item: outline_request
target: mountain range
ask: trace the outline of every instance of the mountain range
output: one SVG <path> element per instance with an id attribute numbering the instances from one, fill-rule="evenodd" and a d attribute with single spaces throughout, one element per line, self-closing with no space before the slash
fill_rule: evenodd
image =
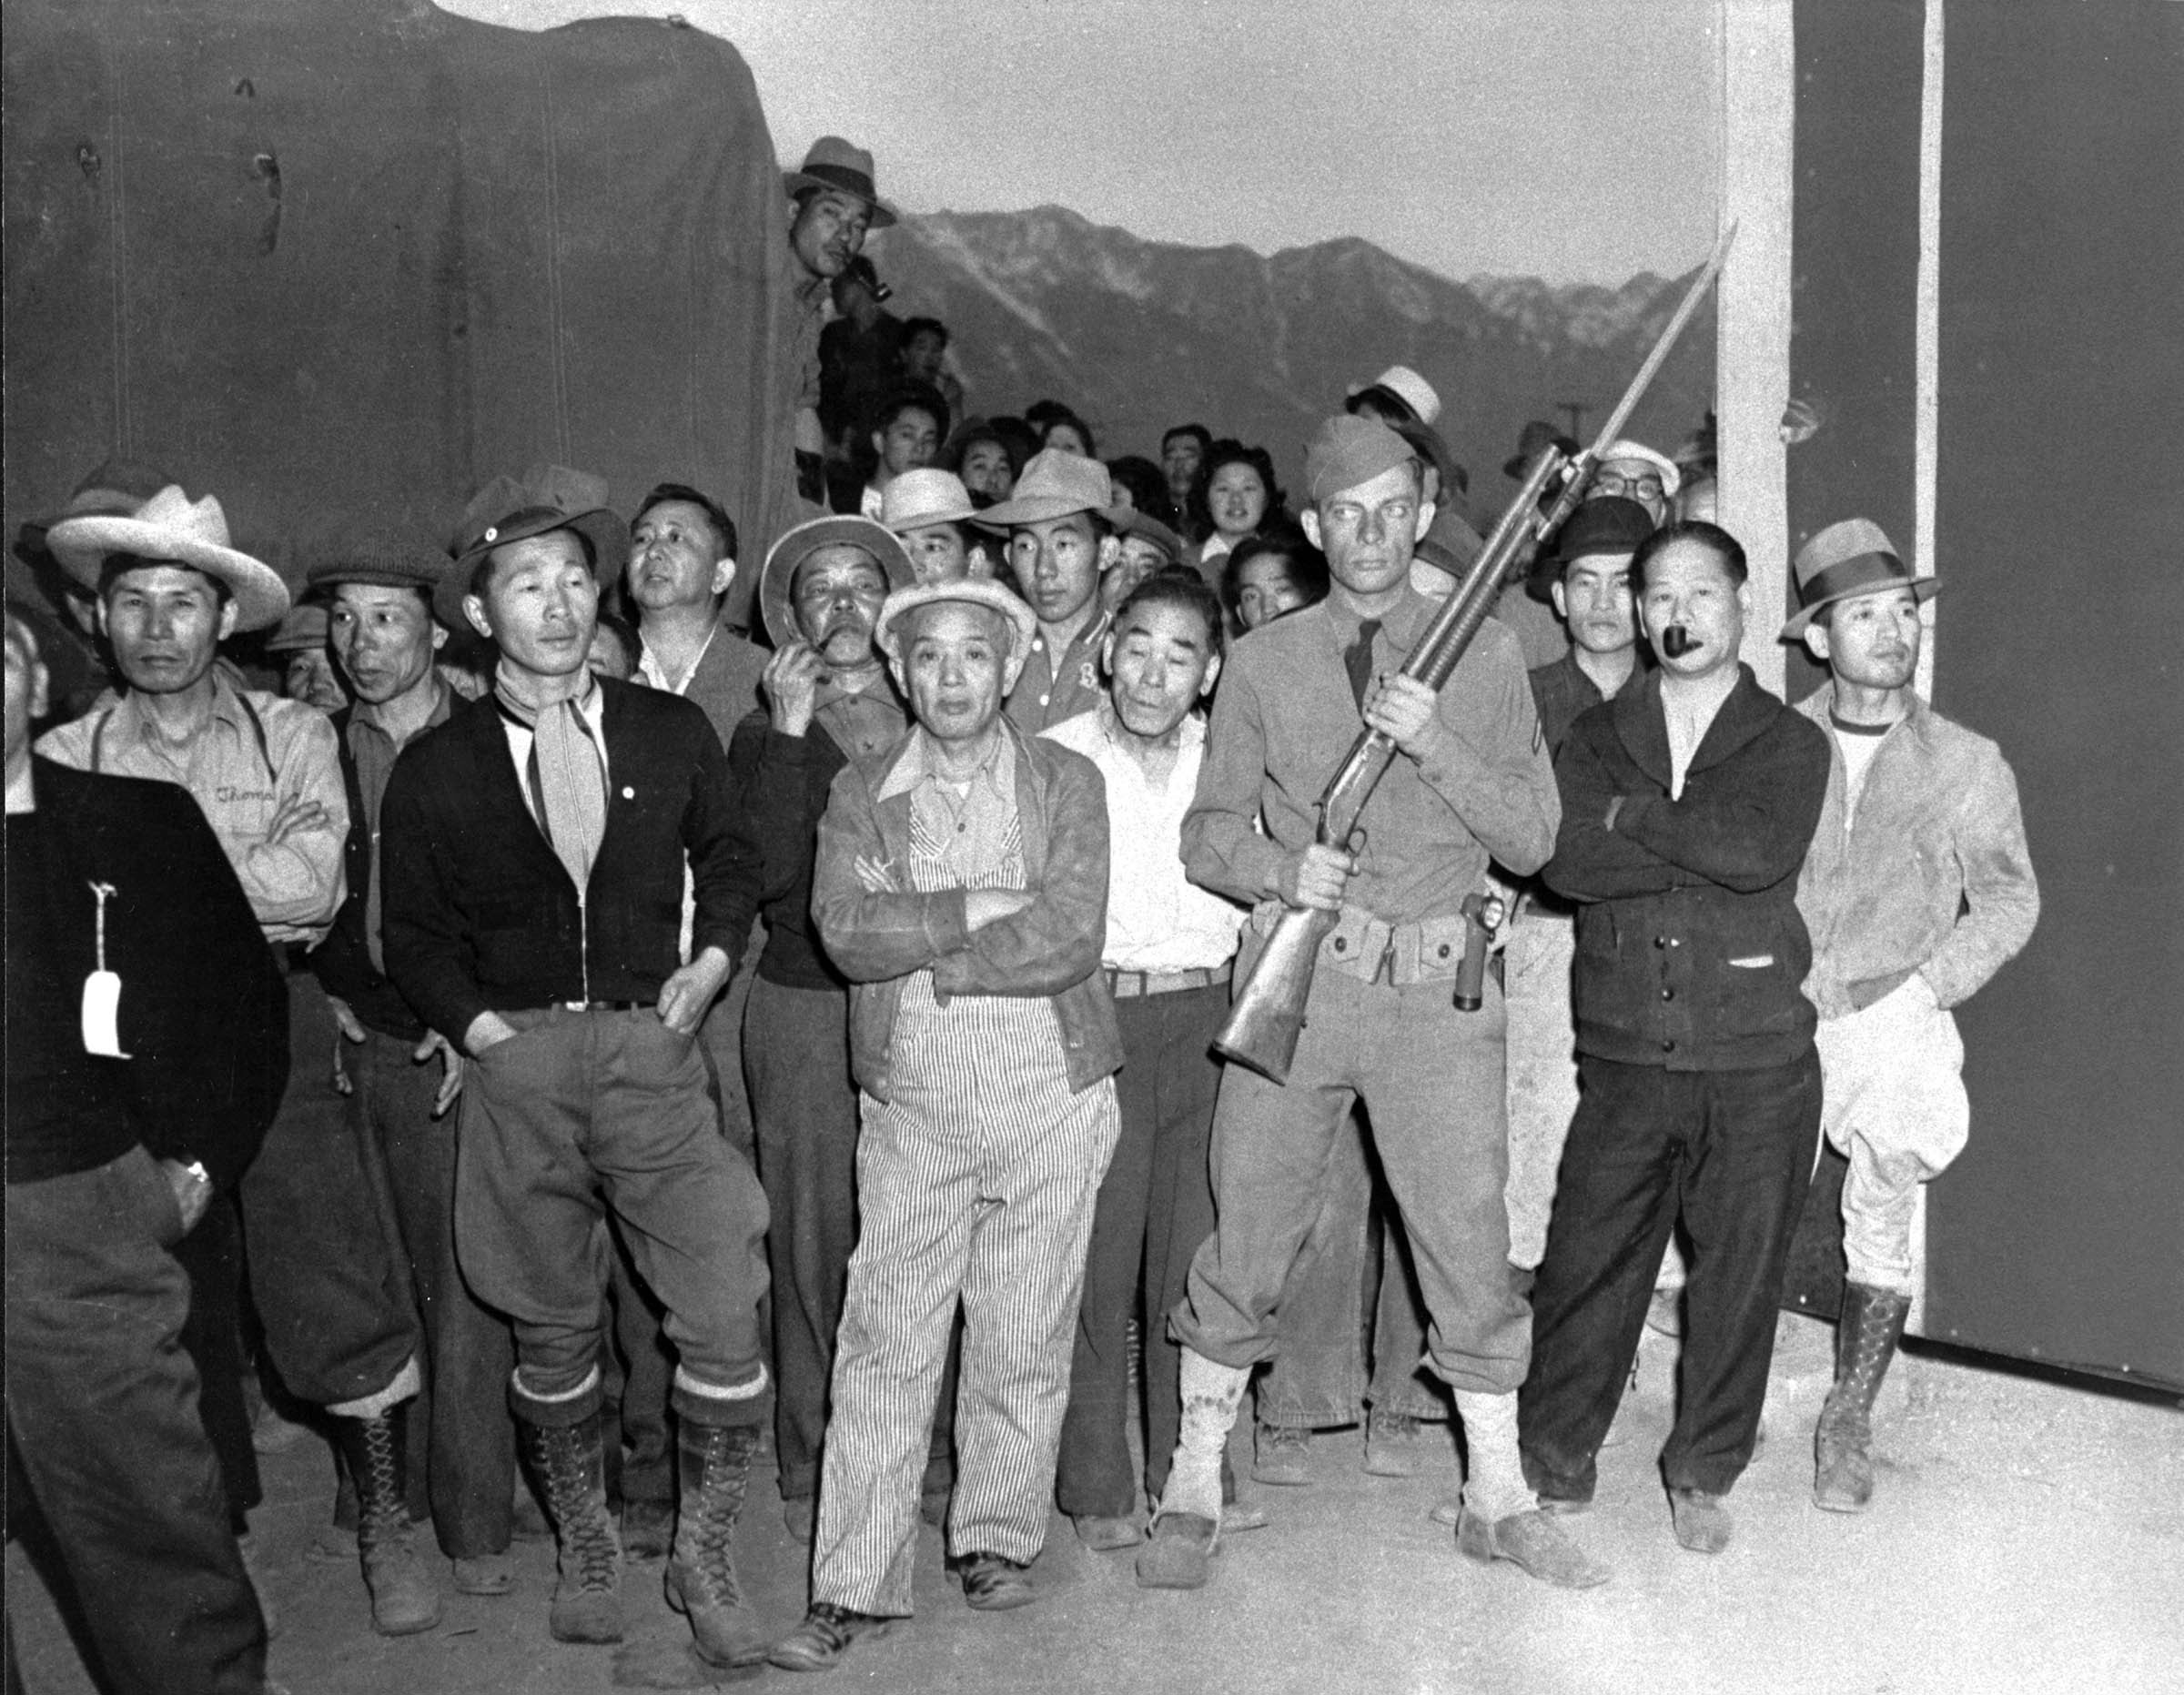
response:
<path id="1" fill-rule="evenodd" d="M 1011 413 L 1049 395 L 1077 409 L 1094 428 L 1102 457 L 1135 452 L 1155 458 L 1162 429 L 1186 420 L 1269 448 L 1285 481 L 1297 478 L 1308 433 L 1356 385 L 1397 362 L 1417 368 L 1443 397 L 1442 433 L 1471 476 L 1473 518 L 1491 519 L 1510 489 L 1500 472 L 1528 419 L 1568 422 L 1559 402 L 1582 403 L 1587 433 L 1599 426 L 1675 305 L 1684 284 L 1644 272 L 1616 287 L 1483 276 L 1457 282 L 1351 237 L 1262 256 L 1240 246 L 1198 247 L 1149 241 L 1047 205 L 1024 212 L 910 215 L 870 248 L 901 316 L 933 315 L 946 322 L 971 410 Z M 1712 404 L 1715 341 L 1710 298 L 1653 385 L 1627 432 L 1672 451 Z"/>

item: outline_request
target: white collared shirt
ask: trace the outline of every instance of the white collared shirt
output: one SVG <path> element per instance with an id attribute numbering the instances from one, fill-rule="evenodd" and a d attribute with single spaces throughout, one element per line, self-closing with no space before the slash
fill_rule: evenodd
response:
<path id="1" fill-rule="evenodd" d="M 709 630 L 707 637 L 679 683 L 671 682 L 652 649 L 640 638 L 637 663 L 632 681 L 679 696 L 684 694 L 694 678 L 720 630 L 717 620 Z"/>
<path id="2" fill-rule="evenodd" d="M 1188 881 L 1179 856 L 1180 825 L 1194 799 L 1206 742 L 1206 721 L 1195 713 L 1180 725 L 1178 755 L 1164 786 L 1157 789 L 1143 765 L 1117 740 L 1125 732 L 1112 721 L 1112 708 L 1103 700 L 1100 705 L 1041 732 L 1046 738 L 1091 760 L 1104 777 L 1109 821 L 1109 893 L 1103 963 L 1109 968 L 1149 974 L 1216 969 L 1234 957 L 1247 910 Z"/>

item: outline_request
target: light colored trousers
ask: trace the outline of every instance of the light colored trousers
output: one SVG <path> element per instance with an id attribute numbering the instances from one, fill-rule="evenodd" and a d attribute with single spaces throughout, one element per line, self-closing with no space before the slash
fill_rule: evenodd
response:
<path id="1" fill-rule="evenodd" d="M 1057 1015 L 1046 999 L 955 995 L 944 1008 L 906 987 L 895 1036 L 888 1102 L 864 1095 L 856 1173 L 862 1232 L 849 1265 L 823 1455 L 810 1599 L 879 1616 L 910 1615 L 919 1498 L 938 1385 L 958 1299 L 966 1317 L 956 1419 L 959 1459 L 947 1540 L 956 1557 L 987 1551 L 1028 1564 L 1044 1545 L 1096 1199 L 1120 1131 L 1113 1077 L 1071 1094 Z"/>
<path id="2" fill-rule="evenodd" d="M 1969 1105 L 1962 1080 L 1963 1047 L 1952 1013 L 1938 1007 L 1922 979 L 1916 977 L 1859 1013 L 1821 1023 L 1815 1034 L 1824 1082 L 1823 1134 L 1849 1161 L 1841 1196 L 1847 1276 L 1854 1282 L 1907 1295 L 1913 1293 L 1910 1236 L 1919 1185 L 1948 1167 L 1968 1139 Z"/>

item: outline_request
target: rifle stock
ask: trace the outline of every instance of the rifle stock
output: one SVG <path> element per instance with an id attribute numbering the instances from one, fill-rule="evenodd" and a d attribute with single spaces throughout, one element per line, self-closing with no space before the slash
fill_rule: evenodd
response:
<path id="1" fill-rule="evenodd" d="M 1570 460 L 1552 446 L 1542 450 L 1457 590 L 1430 625 L 1403 665 L 1402 673 L 1438 690 L 1447 681 L 1509 579 L 1550 539 L 1576 507 L 1601 448 L 1616 438 L 1724 262 L 1736 229 L 1733 223 L 1724 233 L 1592 445 Z M 1320 945 L 1337 920 L 1333 913 L 1284 907 L 1266 947 L 1239 988 L 1229 1016 L 1211 1044 L 1216 1054 L 1285 1085 L 1294 1057 Z M 1370 729 L 1361 733 L 1322 793 L 1318 842 L 1350 846 L 1355 840 L 1359 817 L 1396 750 L 1390 739 Z M 1548 510 L 1539 507 L 1549 483 L 1560 475 L 1562 484 Z"/>

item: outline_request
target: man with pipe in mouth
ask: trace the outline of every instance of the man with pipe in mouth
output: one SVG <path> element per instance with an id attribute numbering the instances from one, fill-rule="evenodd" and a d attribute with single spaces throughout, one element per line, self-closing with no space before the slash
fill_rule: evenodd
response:
<path id="1" fill-rule="evenodd" d="M 1715 525 L 1682 521 L 1647 537 L 1628 565 L 1641 624 L 1659 668 L 1576 719 L 1557 759 L 1562 824 L 1545 883 L 1578 904 L 1574 1010 L 1581 1080 L 1533 1290 L 1533 1355 L 1520 1402 L 1525 1474 L 1548 1512 L 1581 1512 L 1593 1496 L 1596 1456 L 1620 1400 L 1666 1239 L 1681 1217 L 1693 1243 L 1677 1419 L 1660 1459 L 1680 1546 L 1717 1554 L 1731 1539 L 1723 1501 L 1754 1452 L 1787 1252 L 1809 1180 L 1822 1106 L 1813 1008 L 1801 991 L 1811 951 L 1795 901 L 1798 878 L 1828 784 L 1828 746 L 1817 728 L 1762 689 L 1738 656 L 1752 603 L 1743 548 Z"/>
<path id="2" fill-rule="evenodd" d="M 1550 855 L 1560 807 L 1515 638 L 1488 622 L 1440 691 L 1398 671 L 1437 609 L 1409 582 L 1412 550 L 1433 520 L 1414 449 L 1381 421 L 1345 415 L 1324 422 L 1308 449 L 1306 535 L 1325 552 L 1333 587 L 1328 600 L 1276 621 L 1237 648 L 1218 694 L 1196 801 L 1182 827 L 1182 854 L 1194 882 L 1258 904 L 1239 966 L 1254 962 L 1283 906 L 1340 913 L 1320 947 L 1293 1066 L 1282 1085 L 1236 1064 L 1223 1074 L 1212 1134 L 1218 1227 L 1199 1251 L 1169 1324 L 1180 1344 L 1181 1432 L 1150 1541 L 1138 1554 L 1138 1581 L 1149 1588 L 1198 1588 L 1219 1533 L 1221 1451 L 1252 1368 L 1278 1347 L 1280 1295 L 1320 1205 L 1320 1181 L 1352 1103 L 1362 1100 L 1411 1248 L 1431 1321 L 1427 1358 L 1453 1391 L 1471 1456 L 1458 1545 L 1472 1559 L 1507 1559 L 1549 1583 L 1582 1587 L 1603 1576 L 1538 1508 L 1518 1463 L 1516 1394 L 1530 1355 L 1530 1320 L 1508 1262 L 1503 1002 L 1492 986 L 1477 1012 L 1459 1011 L 1453 996 L 1471 919 L 1462 905 L 1482 887 L 1490 857 L 1522 875 Z M 1318 843 L 1317 798 L 1359 734 L 1360 721 L 1390 737 L 1400 753 L 1364 806 L 1356 853 Z"/>

